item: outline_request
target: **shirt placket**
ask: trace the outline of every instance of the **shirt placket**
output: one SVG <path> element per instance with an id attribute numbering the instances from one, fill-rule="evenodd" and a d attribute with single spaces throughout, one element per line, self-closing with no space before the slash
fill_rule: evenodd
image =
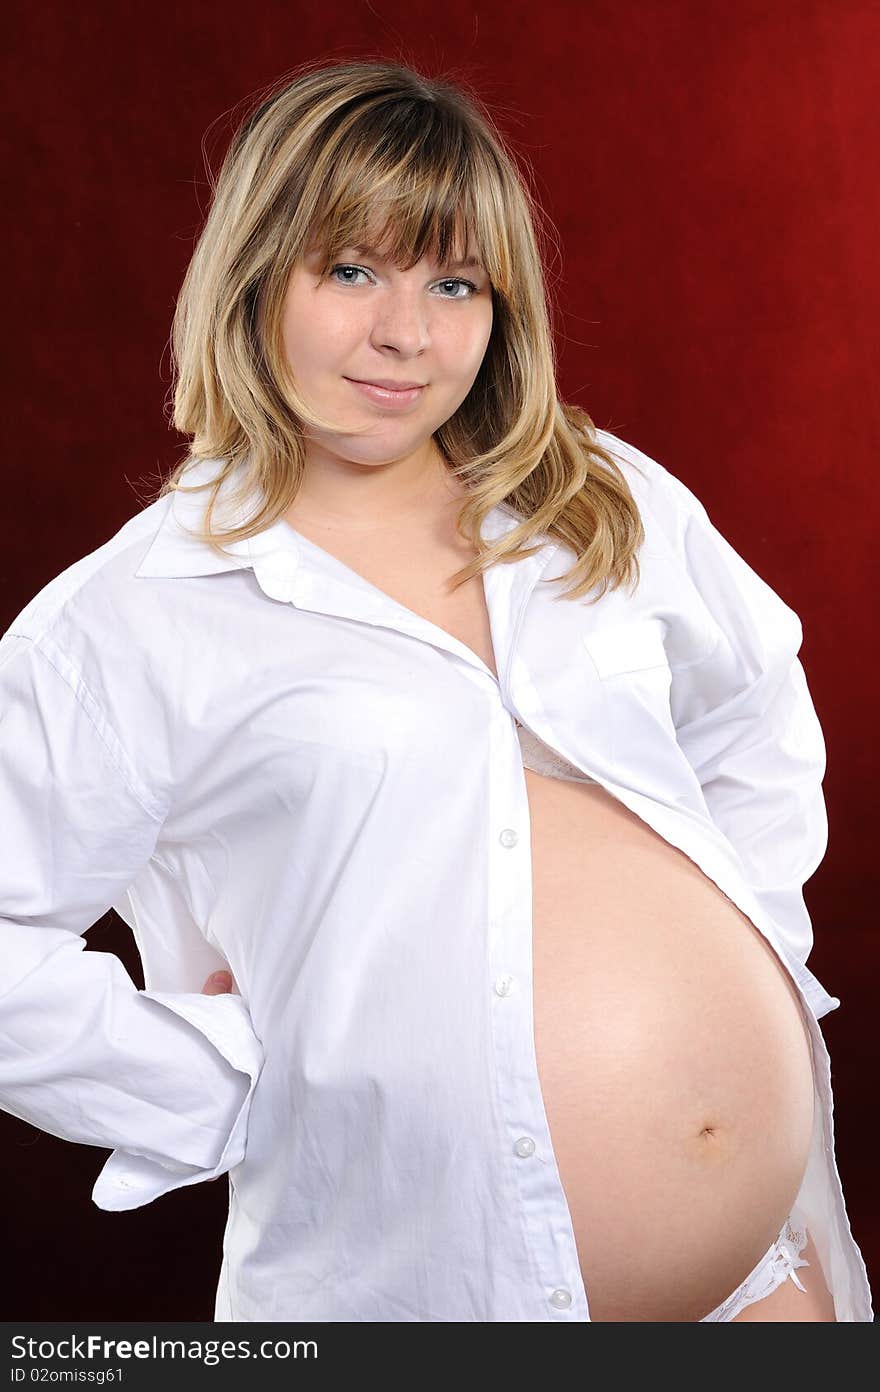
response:
<path id="1" fill-rule="evenodd" d="M 553 1149 L 537 1066 L 533 1022 L 532 969 L 532 876 L 529 808 L 520 747 L 504 678 L 510 667 L 519 615 L 557 549 L 552 543 L 514 567 L 490 568 L 483 577 L 499 679 L 470 648 L 436 625 L 403 607 L 366 582 L 362 586 L 328 565 L 315 548 L 307 546 L 308 563 L 288 550 L 259 560 L 256 569 L 262 587 L 275 598 L 291 601 L 298 607 L 397 630 L 444 649 L 462 661 L 476 680 L 490 688 L 487 907 L 488 979 L 482 988 L 487 992 L 497 1100 L 502 1125 L 496 1162 L 509 1169 L 510 1191 L 519 1196 L 519 1220 L 535 1276 L 537 1319 L 582 1321 L 590 1319 L 571 1218 Z"/>
<path id="2" fill-rule="evenodd" d="M 499 1161 L 507 1171 L 508 1189 L 519 1196 L 519 1215 L 536 1282 L 536 1318 L 582 1322 L 590 1317 L 569 1208 L 558 1171 L 538 1073 L 533 1020 L 532 924 L 532 881 L 530 815 L 519 744 L 512 715 L 500 703 L 490 728 L 490 789 L 488 843 L 488 979 L 484 986 L 489 997 L 496 1084 L 501 1124 Z"/>
<path id="3" fill-rule="evenodd" d="M 485 575 L 486 593 L 500 682 L 494 694 L 496 705 L 489 726 L 489 789 L 487 838 L 487 996 L 500 1130 L 498 1162 L 506 1172 L 506 1191 L 518 1197 L 518 1221 L 534 1275 L 536 1320 L 589 1321 L 588 1307 L 570 1211 L 557 1166 L 537 1065 L 533 1013 L 533 914 L 531 829 L 528 796 L 509 674 L 514 667 L 519 619 L 558 549 L 552 543 L 516 566 L 491 568 Z"/>

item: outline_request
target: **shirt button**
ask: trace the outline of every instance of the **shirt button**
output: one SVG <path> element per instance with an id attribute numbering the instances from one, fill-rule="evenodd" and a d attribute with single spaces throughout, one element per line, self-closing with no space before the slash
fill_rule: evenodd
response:
<path id="1" fill-rule="evenodd" d="M 532 1155 L 535 1150 L 535 1143 L 532 1137 L 525 1136 L 518 1139 L 514 1145 L 514 1149 L 517 1155 L 524 1158 Z"/>
<path id="2" fill-rule="evenodd" d="M 505 828 L 500 834 L 499 839 L 501 844 L 506 848 L 510 848 L 516 845 L 518 841 L 518 834 L 513 828 Z"/>
<path id="3" fill-rule="evenodd" d="M 511 991 L 514 978 L 510 975 L 503 975 L 496 980 L 494 984 L 494 989 L 497 995 L 502 996 L 508 995 Z"/>
<path id="4" fill-rule="evenodd" d="M 563 1288 L 558 1288 L 552 1292 L 550 1299 L 550 1303 L 556 1308 L 562 1309 L 567 1308 L 572 1304 L 572 1298 L 570 1292 Z"/>

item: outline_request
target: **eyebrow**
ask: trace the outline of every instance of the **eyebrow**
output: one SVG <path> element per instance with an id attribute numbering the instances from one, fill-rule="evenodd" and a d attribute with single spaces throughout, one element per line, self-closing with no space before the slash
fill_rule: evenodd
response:
<path id="1" fill-rule="evenodd" d="M 439 269 L 449 270 L 466 269 L 464 268 L 484 269 L 482 262 L 478 258 L 471 258 L 455 261 L 446 261 Z M 385 260 L 375 247 L 359 244 L 352 244 L 352 250 L 359 254 L 367 255 L 379 260 Z"/>

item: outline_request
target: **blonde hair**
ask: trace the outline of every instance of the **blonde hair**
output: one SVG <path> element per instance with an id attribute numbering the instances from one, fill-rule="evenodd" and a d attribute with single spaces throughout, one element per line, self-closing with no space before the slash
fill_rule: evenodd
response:
<path id="1" fill-rule="evenodd" d="M 192 534 L 222 554 L 222 543 L 256 535 L 283 515 L 298 492 L 305 464 L 303 422 L 340 431 L 302 401 L 286 363 L 281 332 L 283 304 L 291 268 L 313 244 L 327 252 L 322 274 L 342 247 L 366 243 L 377 218 L 386 232 L 385 255 L 405 269 L 432 252 L 444 265 L 463 229 L 491 278 L 494 322 L 484 358 L 468 396 L 433 436 L 452 472 L 468 487 L 457 525 L 478 554 L 452 578 L 462 584 L 487 566 L 533 555 L 545 533 L 573 547 L 577 562 L 561 578 L 575 582 L 565 598 L 579 598 L 595 587 L 639 582 L 637 551 L 645 537 L 636 502 L 614 457 L 599 444 L 588 412 L 558 399 L 547 286 L 538 244 L 541 213 L 491 117 L 475 96 L 395 61 L 364 61 L 302 66 L 268 89 L 237 127 L 212 190 L 211 206 L 179 293 L 172 328 L 173 426 L 193 440 L 157 494 L 212 488 L 203 530 Z M 256 487 L 262 503 L 257 514 L 222 532 L 211 525 L 220 486 L 240 465 L 239 501 Z M 491 546 L 479 536 L 482 519 L 501 502 L 525 519 Z M 192 460 L 220 460 L 217 476 L 193 489 L 181 481 Z"/>

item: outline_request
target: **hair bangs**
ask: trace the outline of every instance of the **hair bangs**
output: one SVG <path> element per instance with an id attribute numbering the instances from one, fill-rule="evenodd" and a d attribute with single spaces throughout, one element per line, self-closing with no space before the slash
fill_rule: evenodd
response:
<path id="1" fill-rule="evenodd" d="M 461 121 L 426 104 L 423 121 L 393 121 L 396 108 L 373 107 L 339 135 L 323 172 L 306 241 L 309 248 L 323 251 L 322 275 L 344 247 L 365 247 L 401 269 L 409 269 L 425 256 L 442 268 L 473 259 L 481 263 L 494 287 L 505 292 L 503 268 L 511 263 L 503 211 L 505 201 L 477 133 Z"/>

